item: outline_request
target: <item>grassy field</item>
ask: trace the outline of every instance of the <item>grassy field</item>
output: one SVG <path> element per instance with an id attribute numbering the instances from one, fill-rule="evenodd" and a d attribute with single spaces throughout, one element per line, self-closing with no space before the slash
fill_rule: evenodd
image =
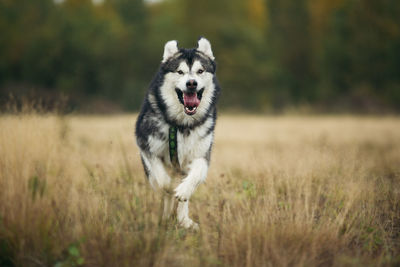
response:
<path id="1" fill-rule="evenodd" d="M 307 117 L 285 116 L 281 117 L 221 116 L 216 129 L 216 137 L 211 166 L 206 183 L 201 185 L 191 200 L 191 217 L 200 224 L 200 232 L 187 231 L 176 226 L 175 222 L 160 223 L 161 197 L 154 193 L 145 178 L 133 136 L 134 115 L 104 116 L 2 115 L 0 119 L 0 266 L 284 266 L 327 266 L 400 265 L 400 118 L 390 117 L 315 116 Z"/>

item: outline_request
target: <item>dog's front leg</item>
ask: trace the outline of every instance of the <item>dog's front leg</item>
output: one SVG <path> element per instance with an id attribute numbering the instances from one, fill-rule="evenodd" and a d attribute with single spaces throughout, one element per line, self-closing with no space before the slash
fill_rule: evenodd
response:
<path id="1" fill-rule="evenodd" d="M 153 188 L 157 189 L 161 189 L 167 191 L 168 193 L 170 189 L 171 179 L 168 174 L 164 167 L 163 163 L 161 159 L 157 157 L 149 157 L 143 153 L 141 155 L 146 169 L 148 174 L 148 177 L 149 181 Z"/>
<path id="2" fill-rule="evenodd" d="M 195 230 L 196 230 L 199 228 L 198 224 L 192 221 L 189 217 L 189 211 L 188 209 L 189 201 L 184 201 L 186 202 L 180 202 L 178 203 L 177 212 L 177 218 L 181 226 L 182 226 L 185 228 L 191 228 Z"/>
<path id="3" fill-rule="evenodd" d="M 180 201 L 188 201 L 193 193 L 199 184 L 205 180 L 207 174 L 208 168 L 208 164 L 205 158 L 199 158 L 194 160 L 193 160 L 189 167 L 189 171 L 188 174 L 176 188 L 175 191 L 175 197 Z"/>
<path id="4" fill-rule="evenodd" d="M 175 196 L 179 201 L 177 209 L 177 218 L 179 222 L 183 227 L 188 228 L 198 229 L 198 224 L 194 222 L 189 218 L 188 203 L 191 196 L 194 192 L 198 185 L 205 180 L 207 174 L 208 168 L 208 164 L 205 158 L 200 158 L 193 161 L 190 165 L 188 174 L 178 186 L 175 190 Z"/>

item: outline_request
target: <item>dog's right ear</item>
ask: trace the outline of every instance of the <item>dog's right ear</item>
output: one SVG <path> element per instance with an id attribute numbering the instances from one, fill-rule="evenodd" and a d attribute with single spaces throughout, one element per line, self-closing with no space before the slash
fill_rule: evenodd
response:
<path id="1" fill-rule="evenodd" d="M 178 46 L 178 44 L 176 40 L 172 40 L 170 41 L 169 41 L 165 44 L 163 58 L 162 63 L 164 63 L 171 57 L 179 51 Z"/>

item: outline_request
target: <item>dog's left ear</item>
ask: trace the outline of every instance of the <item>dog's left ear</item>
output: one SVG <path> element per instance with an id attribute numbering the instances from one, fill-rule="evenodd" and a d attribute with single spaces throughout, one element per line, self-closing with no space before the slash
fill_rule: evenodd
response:
<path id="1" fill-rule="evenodd" d="M 176 40 L 173 40 L 169 41 L 165 44 L 163 58 L 162 63 L 164 63 L 171 57 L 176 53 L 179 51 L 178 46 L 178 44 Z"/>
<path id="2" fill-rule="evenodd" d="M 211 45 L 209 41 L 203 37 L 201 37 L 198 42 L 198 46 L 197 50 L 203 53 L 207 56 L 213 60 L 215 59 L 213 55 L 212 48 L 211 50 Z"/>

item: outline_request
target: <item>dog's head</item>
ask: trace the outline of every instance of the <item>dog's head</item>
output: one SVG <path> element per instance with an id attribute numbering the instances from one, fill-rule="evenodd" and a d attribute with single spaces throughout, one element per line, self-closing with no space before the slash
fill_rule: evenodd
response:
<path id="1" fill-rule="evenodd" d="M 178 48 L 177 41 L 168 41 L 165 45 L 161 68 L 164 75 L 162 84 L 159 89 L 159 93 L 169 118 L 173 118 L 176 121 L 186 124 L 192 124 L 189 122 L 198 120 L 206 114 L 207 114 L 211 106 L 215 103 L 217 94 L 218 86 L 215 77 L 216 66 L 210 42 L 204 38 L 200 38 L 198 42 L 197 48 L 189 49 Z"/>

